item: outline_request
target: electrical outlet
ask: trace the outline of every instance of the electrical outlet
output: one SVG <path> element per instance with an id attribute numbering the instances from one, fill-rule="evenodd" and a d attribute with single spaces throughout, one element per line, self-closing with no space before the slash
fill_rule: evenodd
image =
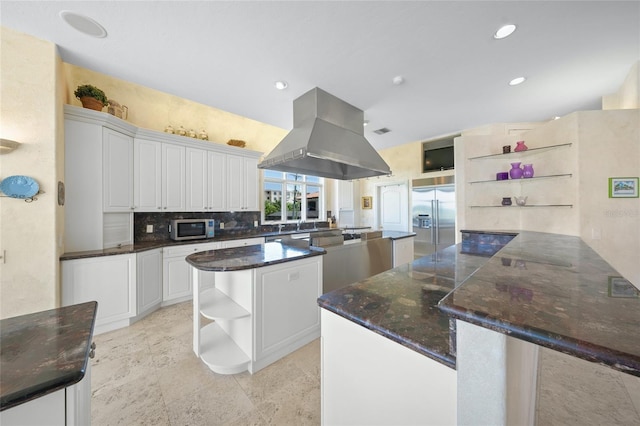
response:
<path id="1" fill-rule="evenodd" d="M 220 222 L 220 226 L 219 224 L 220 229 L 224 229 L 224 222 Z"/>
<path id="2" fill-rule="evenodd" d="M 148 224 L 146 227 L 146 233 L 153 233 L 153 226 L 152 224 Z"/>
<path id="3" fill-rule="evenodd" d="M 256 229 L 259 225 L 258 221 L 256 221 L 258 220 L 254 221 L 254 227 L 256 227 Z"/>
<path id="4" fill-rule="evenodd" d="M 592 228 L 592 240 L 600 240 L 601 238 L 601 232 L 599 228 Z"/>

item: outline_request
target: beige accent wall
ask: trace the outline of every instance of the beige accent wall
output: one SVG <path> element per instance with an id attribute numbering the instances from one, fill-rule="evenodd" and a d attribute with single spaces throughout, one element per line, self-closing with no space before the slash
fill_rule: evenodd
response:
<path id="1" fill-rule="evenodd" d="M 209 134 L 209 141 L 216 143 L 226 144 L 229 139 L 238 139 L 246 141 L 246 148 L 268 154 L 289 131 L 215 108 L 152 89 L 64 62 L 63 67 L 66 86 L 65 103 L 78 106 L 82 106 L 80 101 L 73 94 L 78 85 L 90 84 L 103 90 L 108 98 L 128 107 L 128 121 L 138 127 L 159 131 L 163 131 L 169 124 L 175 129 L 182 125 L 186 130 L 194 129 L 197 133 L 204 129 Z M 102 111 L 107 112 L 107 106 Z"/>
<path id="2" fill-rule="evenodd" d="M 55 44 L 5 28 L 1 26 L 0 111 L 0 137 L 23 142 L 15 152 L 0 156 L 0 178 L 16 175 L 32 176 L 39 184 L 44 194 L 39 195 L 37 201 L 27 203 L 19 199 L 0 197 L 0 250 L 4 251 L 5 259 L 0 265 L 0 317 L 4 318 L 54 308 L 59 305 L 60 298 L 58 257 L 62 253 L 63 209 L 57 206 L 57 185 L 62 169 L 63 123 L 61 111 L 61 85 L 58 81 L 60 62 Z"/>
<path id="3" fill-rule="evenodd" d="M 633 65 L 623 83 L 617 92 L 609 95 L 603 96 L 602 101 L 602 110 L 621 109 L 635 109 L 640 108 L 640 61 Z"/>

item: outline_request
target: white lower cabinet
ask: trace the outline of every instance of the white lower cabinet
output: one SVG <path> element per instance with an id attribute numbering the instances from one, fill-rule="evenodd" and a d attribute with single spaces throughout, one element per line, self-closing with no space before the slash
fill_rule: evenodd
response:
<path id="1" fill-rule="evenodd" d="M 457 425 L 457 371 L 332 312 L 321 309 L 322 322 L 321 369 L 322 424 L 327 425 Z"/>
<path id="2" fill-rule="evenodd" d="M 65 306 L 97 300 L 98 304 L 94 334 L 98 334 L 118 328 L 130 325 L 130 319 L 136 315 L 136 254 L 117 255 L 62 261 L 62 305 Z"/>
<path id="3" fill-rule="evenodd" d="M 163 271 L 162 275 L 163 289 L 162 306 L 165 306 L 192 299 L 192 267 L 185 261 L 186 256 L 196 252 L 202 251 L 213 250 L 221 247 L 219 242 L 213 243 L 204 243 L 165 248 L 163 254 Z"/>
<path id="4" fill-rule="evenodd" d="M 246 246 L 253 245 L 264 244 L 266 240 L 262 237 L 255 237 L 257 238 L 252 238 L 235 240 L 231 240 L 222 242 L 222 248 L 229 248 Z"/>
<path id="5" fill-rule="evenodd" d="M 91 379 L 90 374 L 91 368 L 89 359 L 84 378 L 76 384 L 6 410 L 0 412 L 0 425 L 40 426 L 44 425 L 53 426 L 85 426 L 91 424 Z"/>
<path id="6" fill-rule="evenodd" d="M 407 237 L 409 238 L 393 239 L 393 268 L 408 263 L 413 262 L 414 258 L 414 237 Z"/>
<path id="7" fill-rule="evenodd" d="M 137 253 L 137 318 L 139 319 L 159 307 L 163 300 L 163 269 L 162 248 L 148 251 Z"/>
<path id="8" fill-rule="evenodd" d="M 320 333 L 320 316 L 317 299 L 321 293 L 322 279 L 322 255 L 258 268 L 223 272 L 202 272 L 194 278 L 194 313 L 193 350 L 212 371 L 221 374 L 234 374 L 246 371 L 254 373 L 319 337 Z M 203 289 L 199 278 L 215 275 L 215 287 Z M 215 321 L 202 327 L 202 317 Z"/>

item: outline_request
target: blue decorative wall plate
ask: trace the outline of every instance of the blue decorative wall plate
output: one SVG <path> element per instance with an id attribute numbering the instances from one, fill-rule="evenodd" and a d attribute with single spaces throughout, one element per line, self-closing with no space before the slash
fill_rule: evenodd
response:
<path id="1" fill-rule="evenodd" d="M 19 175 L 16 175 L 5 178 L 0 184 L 0 190 L 9 197 L 23 199 L 32 197 L 38 193 L 39 189 L 39 184 L 31 177 Z"/>

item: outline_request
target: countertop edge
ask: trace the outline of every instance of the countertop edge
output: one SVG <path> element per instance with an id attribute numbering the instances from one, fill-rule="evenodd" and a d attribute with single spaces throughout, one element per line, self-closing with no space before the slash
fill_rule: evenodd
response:
<path id="1" fill-rule="evenodd" d="M 597 363 L 631 375 L 640 377 L 640 358 L 585 341 L 539 329 L 530 327 L 515 326 L 494 317 L 482 316 L 477 313 L 462 309 L 456 306 L 444 306 L 438 303 L 438 308 L 452 318 L 462 321 L 544 347 L 564 353 L 587 361 Z"/>
<path id="2" fill-rule="evenodd" d="M 376 327 L 356 316 L 349 314 L 343 310 L 337 309 L 319 298 L 318 303 L 319 307 L 340 316 L 381 336 L 389 339 L 405 347 L 431 359 L 456 371 L 456 361 L 455 357 L 448 357 L 442 354 L 432 351 L 421 345 L 411 342 L 409 339 L 403 338 L 395 333 L 391 333 L 386 329 L 380 327 Z"/>
<path id="3" fill-rule="evenodd" d="M 279 259 L 243 265 L 233 266 L 211 267 L 203 266 L 202 264 L 195 262 L 190 258 L 192 255 L 187 256 L 185 261 L 195 268 L 199 270 L 213 272 L 228 272 L 252 269 L 300 260 L 316 256 L 320 256 L 326 254 L 325 249 L 314 247 L 310 247 L 309 252 L 296 257 Z"/>

